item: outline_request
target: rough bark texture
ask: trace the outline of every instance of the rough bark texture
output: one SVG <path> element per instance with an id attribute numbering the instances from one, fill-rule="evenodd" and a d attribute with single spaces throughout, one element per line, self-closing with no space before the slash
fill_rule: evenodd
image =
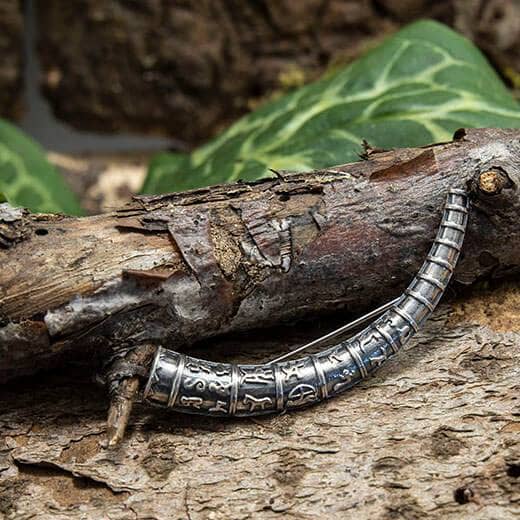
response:
<path id="1" fill-rule="evenodd" d="M 520 514 L 520 418 L 518 409 L 520 336 L 520 285 L 514 284 L 483 294 L 465 295 L 464 299 L 442 306 L 411 346 L 360 387 L 328 403 L 296 413 L 256 420 L 214 420 L 137 407 L 124 443 L 116 450 L 105 450 L 105 407 L 103 394 L 80 373 L 73 372 L 23 380 L 4 389 L 0 396 L 0 517 L 11 519 L 67 520 L 72 519 L 224 519 L 405 519 L 514 519 Z M 280 329 L 227 341 L 211 354 L 217 360 L 245 346 L 258 357 L 273 355 L 289 343 L 302 341 L 306 334 Z M 303 332 L 315 334 L 318 328 L 316 321 Z M 248 352 L 238 359 L 252 359 Z"/>
<path id="2" fill-rule="evenodd" d="M 22 81 L 22 55 L 23 51 L 22 40 L 22 31 L 23 23 L 22 19 L 21 6 L 19 0 L 3 0 L 0 4 L 0 90 L 0 115 L 6 117 L 14 118 L 20 115 L 21 109 L 21 98 L 20 94 Z"/>
<path id="3" fill-rule="evenodd" d="M 454 27 L 470 37 L 488 53 L 502 71 L 520 71 L 520 5 L 514 0 L 445 1 L 405 0 L 352 1 L 348 0 L 264 0 L 252 2 L 241 0 L 187 0 L 180 2 L 161 0 L 142 2 L 87 0 L 60 1 L 48 0 L 40 8 L 40 53 L 45 73 L 45 91 L 57 114 L 72 125 L 101 131 L 125 129 L 140 132 L 166 133 L 191 145 L 203 141 L 273 92 L 296 86 L 314 79 L 329 67 L 352 60 L 383 37 L 406 23 L 419 18 L 434 18 Z"/>
<path id="4" fill-rule="evenodd" d="M 1 261 L 0 282 L 0 381 L 55 363 L 56 356 L 82 357 L 96 351 L 107 355 L 113 350 L 147 342 L 178 348 L 205 338 L 232 331 L 250 329 L 342 307 L 353 313 L 398 295 L 420 265 L 434 235 L 448 186 L 463 186 L 488 170 L 498 171 L 505 183 L 501 194 L 493 197 L 479 196 L 475 202 L 463 255 L 454 279 L 467 284 L 485 276 L 500 276 L 516 273 L 520 268 L 519 229 L 520 140 L 518 131 L 471 130 L 452 143 L 424 148 L 371 153 L 368 160 L 309 174 L 299 174 L 251 184 L 241 183 L 171 195 L 137 198 L 135 202 L 115 213 L 82 219 L 27 214 L 4 205 L 0 215 Z"/>

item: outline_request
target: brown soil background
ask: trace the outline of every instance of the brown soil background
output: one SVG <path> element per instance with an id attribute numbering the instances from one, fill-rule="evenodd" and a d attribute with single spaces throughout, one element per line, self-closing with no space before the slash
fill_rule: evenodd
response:
<path id="1" fill-rule="evenodd" d="M 206 140 L 238 117 L 272 96 L 315 79 L 328 70 L 349 62 L 407 23 L 422 18 L 433 18 L 449 25 L 473 40 L 489 58 L 497 70 L 512 87 L 520 85 L 520 2 L 513 0 L 341 0 L 186 0 L 175 2 L 160 0 L 137 2 L 122 0 L 47 0 L 38 4 L 38 51 L 43 70 L 42 89 L 57 117 L 79 129 L 106 132 L 127 131 L 170 136 L 188 148 Z M 21 114 L 22 57 L 21 39 L 23 27 L 22 4 L 17 0 L 3 0 L 0 7 L 0 114 L 12 117 Z"/>

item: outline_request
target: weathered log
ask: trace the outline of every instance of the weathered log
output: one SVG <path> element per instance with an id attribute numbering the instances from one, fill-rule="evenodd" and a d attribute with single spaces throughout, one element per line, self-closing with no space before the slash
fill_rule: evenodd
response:
<path id="1" fill-rule="evenodd" d="M 421 263 L 434 235 L 446 191 L 450 186 L 471 184 L 475 200 L 463 256 L 454 277 L 460 283 L 471 283 L 484 276 L 502 276 L 520 271 L 520 197 L 517 188 L 520 183 L 520 132 L 512 130 L 472 130 L 458 133 L 456 141 L 431 147 L 382 152 L 369 150 L 365 161 L 305 174 L 286 175 L 252 184 L 241 183 L 158 197 L 140 197 L 126 207 L 110 214 L 80 219 L 61 216 L 33 215 L 4 206 L 0 214 L 1 263 L 0 282 L 0 381 L 47 366 L 58 356 L 70 354 L 77 358 L 95 349 L 107 353 L 147 342 L 178 348 L 221 333 L 258 327 L 343 307 L 352 313 L 397 295 Z"/>
<path id="2" fill-rule="evenodd" d="M 145 518 L 170 519 L 290 518 L 455 519 L 517 518 L 519 507 L 518 379 L 518 349 L 520 345 L 519 284 L 515 282 L 483 293 L 474 288 L 442 305 L 409 348 L 354 390 L 325 404 L 296 413 L 259 419 L 233 420 L 180 415 L 137 406 L 124 441 L 116 448 L 106 449 L 106 405 L 101 392 L 93 386 L 88 371 L 58 371 L 12 382 L 0 391 L 0 517 L 52 519 Z M 518 168 L 512 160 L 492 159 L 498 145 L 518 154 L 518 144 L 496 142 L 499 136 L 477 137 L 472 132 L 465 138 L 475 143 L 473 149 L 463 142 L 459 146 L 485 159 L 475 169 L 495 172 L 480 176 L 478 190 L 503 190 L 500 195 L 476 201 L 470 226 L 477 235 L 482 210 L 492 219 L 486 233 L 495 225 L 516 229 L 504 212 L 506 202 L 517 212 L 516 193 L 506 187 L 518 182 Z M 315 336 L 334 325 L 331 321 L 314 320 L 308 325 L 212 340 L 212 350 L 194 354 L 216 360 L 231 355 L 235 362 L 258 361 Z M 32 218 L 14 225 L 1 224 L 2 241 L 45 239 L 46 225 Z M 500 265 L 518 266 L 514 253 L 504 256 L 503 243 L 487 250 L 498 255 L 496 275 L 506 272 Z M 79 342 L 68 350 L 75 357 L 83 351 Z M 2 208 L 2 219 L 13 220 L 17 215 Z M 518 233 L 510 233 L 511 247 L 518 243 Z M 364 306 L 369 292 L 356 296 Z M 330 307 L 314 301 L 310 309 Z M 3 361 L 4 343 L 0 343 L 0 365 Z M 366 192 L 359 179 L 350 181 Z M 29 320 L 43 322 L 44 313 Z M 494 237 L 502 237 L 503 228 L 497 228 Z M 28 256 L 28 270 L 37 263 Z M 111 350 L 108 342 L 99 344 L 103 350 Z M 44 362 L 39 351 L 33 363 Z M 464 249 L 477 238 L 468 236 Z M 2 277 L 10 265 L 2 262 Z M 376 153 L 370 162 L 385 157 Z M 373 171 L 385 169 L 382 161 Z M 152 240 L 152 232 L 140 239 Z M 495 168 L 503 167 L 509 178 Z M 493 275 L 492 268 L 481 272 Z"/>

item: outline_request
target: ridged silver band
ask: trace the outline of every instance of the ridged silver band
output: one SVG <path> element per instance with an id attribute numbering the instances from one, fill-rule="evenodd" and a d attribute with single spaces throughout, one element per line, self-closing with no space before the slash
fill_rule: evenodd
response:
<path id="1" fill-rule="evenodd" d="M 397 306 L 396 305 L 393 309 L 396 313 L 404 319 L 412 328 L 415 332 L 417 332 L 419 328 L 419 327 L 415 320 L 404 310 Z"/>
<path id="2" fill-rule="evenodd" d="M 186 359 L 183 354 L 179 354 L 178 364 L 174 379 L 173 379 L 171 388 L 168 400 L 168 406 L 171 407 L 175 406 L 179 391 L 181 379 L 182 377 Z"/>
<path id="3" fill-rule="evenodd" d="M 431 303 L 428 299 L 419 293 L 416 292 L 410 289 L 407 289 L 404 293 L 427 307 L 430 312 L 431 312 L 435 309 L 435 305 Z"/>
<path id="4" fill-rule="evenodd" d="M 323 369 L 318 360 L 314 355 L 310 356 L 315 369 L 317 378 L 319 382 L 319 387 L 322 400 L 328 398 L 328 394 L 326 378 Z"/>

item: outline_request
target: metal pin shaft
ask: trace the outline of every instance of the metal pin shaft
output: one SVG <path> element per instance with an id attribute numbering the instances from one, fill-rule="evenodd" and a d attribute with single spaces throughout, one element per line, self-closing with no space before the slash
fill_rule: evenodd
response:
<path id="1" fill-rule="evenodd" d="M 401 297 L 399 297 L 389 302 L 388 302 L 351 322 L 339 328 L 334 330 L 327 334 L 299 347 L 276 358 L 270 361 L 270 363 L 276 363 L 290 358 L 297 354 L 331 339 L 356 328 L 360 325 L 383 313 L 398 303 Z"/>

